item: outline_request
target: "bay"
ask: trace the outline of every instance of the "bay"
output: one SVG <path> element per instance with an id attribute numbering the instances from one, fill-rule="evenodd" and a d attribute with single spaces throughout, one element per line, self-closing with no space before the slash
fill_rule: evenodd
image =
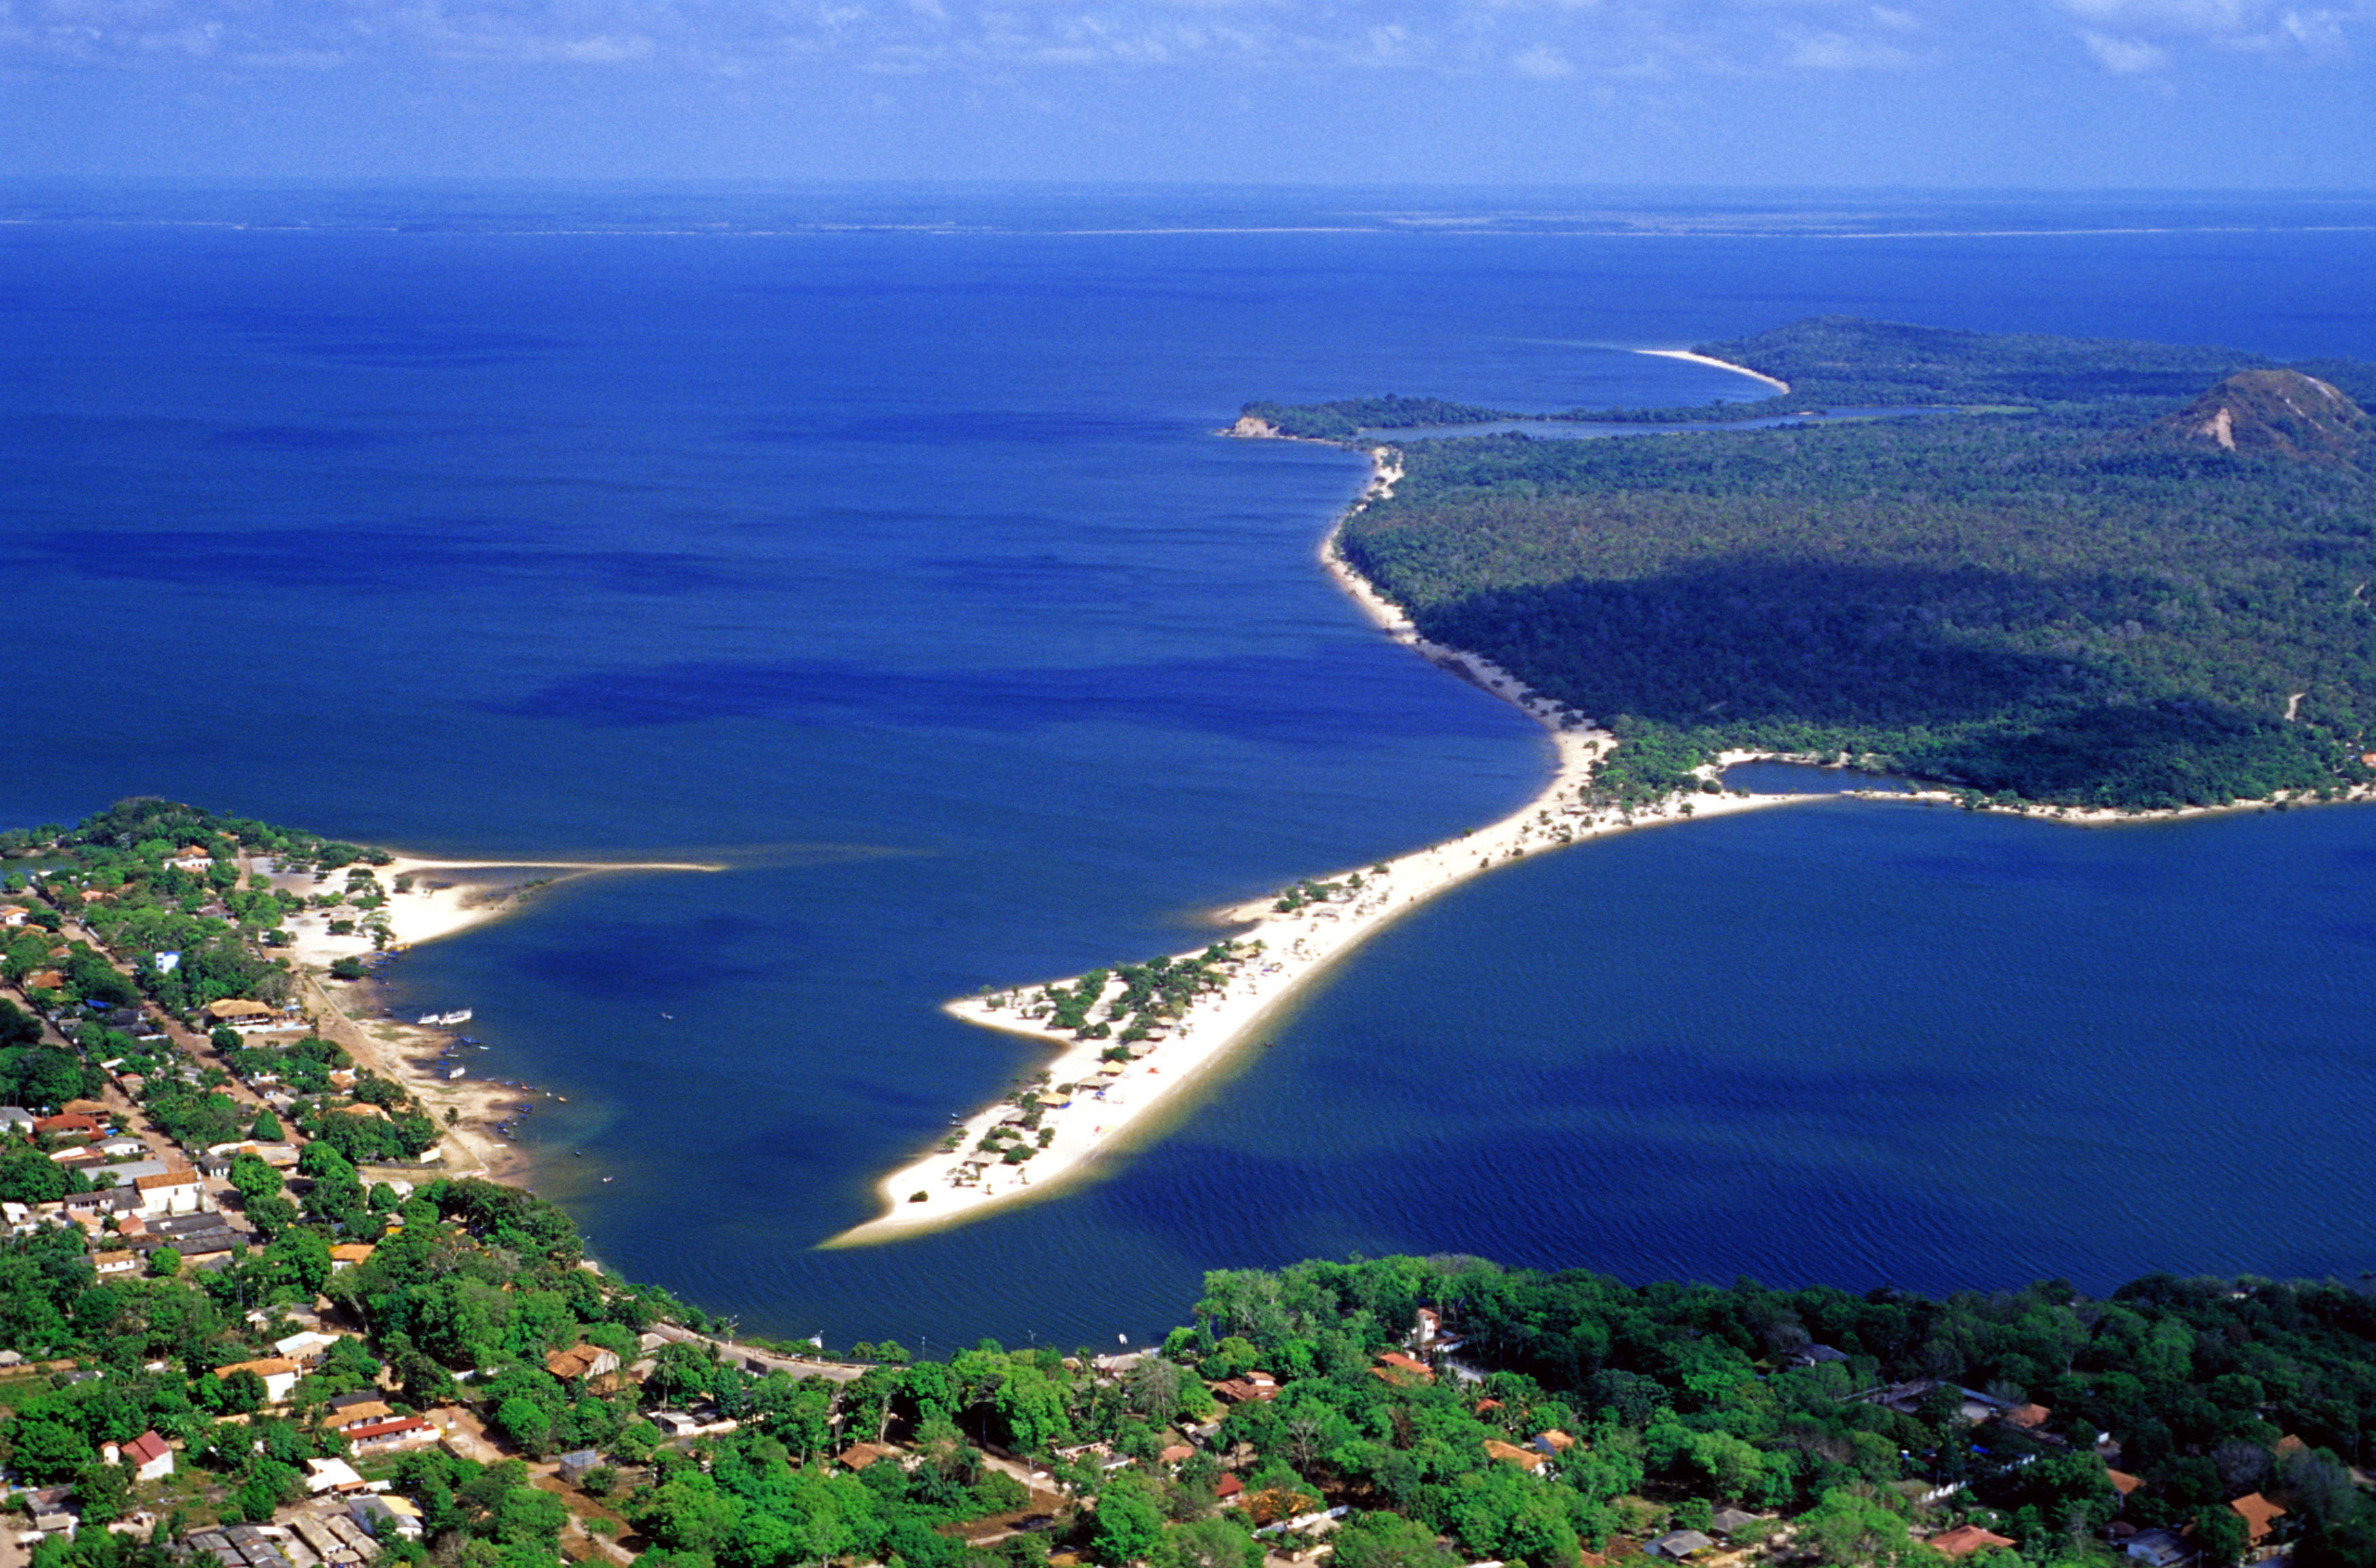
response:
<path id="1" fill-rule="evenodd" d="M 491 1067 L 567 1095 L 530 1118 L 541 1189 L 573 1208 L 606 1262 L 772 1331 L 920 1342 L 1147 1335 L 1180 1318 L 1204 1268 L 1352 1251 L 1453 1250 L 1620 1273 L 1984 1288 L 2057 1274 L 2099 1288 L 2146 1269 L 2358 1270 L 2373 1214 L 2349 1177 L 2370 1080 L 2347 1000 L 2370 993 L 2369 813 L 2301 811 L 2099 833 L 1849 802 L 1606 841 L 1489 877 L 1399 926 L 1329 980 L 1181 1126 L 1097 1187 L 938 1237 L 859 1253 L 814 1246 L 866 1212 L 873 1179 L 1034 1059 L 937 1013 L 945 997 L 1201 943 L 1204 909 L 1461 831 L 1527 796 L 1546 762 L 1518 716 L 1381 642 L 1317 573 L 1312 548 L 1365 475 L 1346 453 L 1214 438 L 1242 401 L 1402 392 L 1549 409 L 1759 395 L 1754 382 L 1631 352 L 1738 335 L 1816 311 L 2376 358 L 2376 227 L 2365 204 L 2142 198 L 1582 199 L 1570 193 L 172 188 L 0 196 L 0 552 L 18 611 L 18 760 L 0 778 L 9 822 L 70 819 L 128 792 L 159 793 L 429 853 L 715 855 L 728 873 L 573 884 L 508 922 L 406 960 L 401 1006 L 476 1005 Z"/>

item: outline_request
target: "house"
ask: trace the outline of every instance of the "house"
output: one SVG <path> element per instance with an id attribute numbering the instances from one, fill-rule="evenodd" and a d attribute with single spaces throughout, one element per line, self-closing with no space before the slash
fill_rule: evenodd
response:
<path id="1" fill-rule="evenodd" d="M 130 1442 L 120 1444 L 110 1443 L 101 1445 L 101 1455 L 104 1462 L 132 1467 L 136 1481 L 160 1479 L 174 1472 L 173 1452 L 165 1440 L 150 1429 Z"/>
<path id="2" fill-rule="evenodd" d="M 30 917 L 30 909 L 24 904 L 13 904 L 0 905 L 0 929 L 10 929 L 21 927 L 27 923 Z"/>
<path id="3" fill-rule="evenodd" d="M 232 1229 L 220 1213 L 203 1212 L 192 1216 L 158 1218 L 146 1222 L 146 1246 L 172 1246 L 186 1263 L 227 1258 L 246 1238 Z"/>
<path id="4" fill-rule="evenodd" d="M 327 1334 L 315 1330 L 306 1330 L 275 1342 L 274 1348 L 277 1355 L 296 1361 L 302 1366 L 310 1367 L 319 1363 L 342 1336 Z"/>
<path id="5" fill-rule="evenodd" d="M 1578 1440 L 1562 1431 L 1553 1428 L 1536 1434 L 1532 1441 L 1537 1448 L 1554 1459 L 1576 1445 Z"/>
<path id="6" fill-rule="evenodd" d="M 2195 1560 L 2195 1549 L 2176 1530 L 2165 1526 L 2141 1531 L 2130 1538 L 2125 1549 L 2126 1554 L 2149 1568 L 2180 1568 Z"/>
<path id="7" fill-rule="evenodd" d="M 274 1028 L 278 1017 L 276 1011 L 267 1004 L 250 999 L 224 999 L 208 1004 L 202 1012 L 209 1028 L 228 1028 L 242 1033 Z"/>
<path id="8" fill-rule="evenodd" d="M 561 1480 L 576 1485 L 588 1471 L 601 1467 L 601 1455 L 594 1449 L 583 1449 L 561 1455 L 557 1462 L 557 1472 Z"/>
<path id="9" fill-rule="evenodd" d="M 419 1539 L 424 1530 L 419 1509 L 408 1499 L 397 1494 L 364 1491 L 348 1496 L 347 1506 L 350 1519 L 378 1540 L 401 1537 L 407 1539 Z"/>
<path id="10" fill-rule="evenodd" d="M 335 1431 L 345 1432 L 362 1427 L 374 1425 L 393 1419 L 396 1413 L 385 1403 L 377 1399 L 365 1399 L 331 1411 L 325 1418 L 325 1424 Z"/>
<path id="11" fill-rule="evenodd" d="M 1233 1473 L 1224 1472 L 1217 1480 L 1214 1487 L 1214 1494 L 1217 1503 L 1222 1506 L 1232 1506 L 1239 1503 L 1244 1491 L 1244 1483 L 1239 1476 Z"/>
<path id="12" fill-rule="evenodd" d="M 306 1481 L 308 1492 L 318 1495 L 327 1492 L 342 1493 L 365 1490 L 368 1484 L 343 1458 L 315 1458 L 304 1460 L 309 1472 Z"/>
<path id="13" fill-rule="evenodd" d="M 1371 1369 L 1373 1375 L 1389 1384 L 1410 1382 L 1433 1383 L 1435 1374 L 1425 1362 L 1400 1351 L 1386 1351 L 1378 1357 L 1378 1365 Z"/>
<path id="14" fill-rule="evenodd" d="M 564 1349 L 549 1352 L 545 1360 L 548 1372 L 566 1382 L 600 1377 L 617 1372 L 622 1361 L 616 1352 L 590 1343 L 581 1343 Z"/>
<path id="15" fill-rule="evenodd" d="M 234 1363 L 215 1369 L 215 1375 L 221 1380 L 242 1371 L 253 1372 L 264 1382 L 268 1403 L 279 1404 L 287 1399 L 300 1375 L 300 1370 L 294 1362 L 283 1359 L 266 1358 Z"/>
<path id="16" fill-rule="evenodd" d="M 863 1470 L 879 1462 L 895 1456 L 895 1451 L 888 1446 L 859 1442 L 850 1445 L 836 1457 L 837 1462 L 853 1471 Z"/>
<path id="17" fill-rule="evenodd" d="M 1482 1446 L 1488 1457 L 1510 1464 L 1531 1473 L 1539 1473 L 1550 1462 L 1548 1456 L 1541 1452 L 1516 1446 L 1496 1439 L 1486 1439 Z"/>
<path id="18" fill-rule="evenodd" d="M 62 992 L 67 989 L 67 980 L 61 971 L 52 968 L 29 972 L 22 979 L 21 987 L 28 995 L 38 991 Z"/>
<path id="19" fill-rule="evenodd" d="M 434 1424 L 419 1417 L 392 1418 L 347 1429 L 343 1431 L 352 1452 L 359 1455 L 390 1452 L 413 1447 L 436 1445 L 442 1435 Z"/>
<path id="20" fill-rule="evenodd" d="M 44 1138 L 57 1136 L 84 1136 L 95 1139 L 109 1130 L 87 1112 L 64 1112 L 38 1120 L 34 1125 L 34 1135 Z"/>
<path id="21" fill-rule="evenodd" d="M 101 1277 L 126 1276 L 137 1272 L 141 1262 L 140 1255 L 128 1248 L 102 1252 L 93 1254 L 91 1261 L 96 1274 Z"/>
<path id="22" fill-rule="evenodd" d="M 375 1248 L 369 1243 L 342 1243 L 330 1248 L 333 1274 L 368 1263 Z"/>
<path id="23" fill-rule="evenodd" d="M 1669 1532 L 1645 1544 L 1645 1552 L 1681 1561 L 1716 1545 L 1709 1537 L 1697 1530 L 1686 1529 Z"/>
<path id="24" fill-rule="evenodd" d="M 2001 1420 L 2023 1431 L 2035 1432 L 2043 1426 L 2051 1414 L 2050 1409 L 2034 1403 L 2026 1403 L 2004 1410 Z"/>
<path id="25" fill-rule="evenodd" d="M 687 1413 L 671 1410 L 657 1410 L 649 1413 L 647 1419 L 671 1438 L 690 1437 L 699 1432 L 701 1424 Z"/>
<path id="26" fill-rule="evenodd" d="M 1760 1521 L 1760 1517 L 1737 1508 L 1729 1507 L 1716 1511 L 1712 1516 L 1711 1527 L 1722 1536 L 1734 1537 Z"/>
<path id="27" fill-rule="evenodd" d="M 103 1188 L 86 1193 L 69 1194 L 59 1201 L 63 1217 L 70 1220 L 89 1219 L 96 1222 L 106 1215 L 136 1212 L 141 1207 L 140 1195 L 132 1188 Z"/>
<path id="28" fill-rule="evenodd" d="M 2137 1491 L 2142 1484 L 2140 1477 L 2108 1467 L 2108 1477 L 2120 1499 L 2124 1500 Z"/>
<path id="29" fill-rule="evenodd" d="M 209 851 L 201 847 L 188 846 L 176 850 L 167 862 L 172 867 L 186 872 L 202 874 L 212 869 L 215 861 Z"/>
<path id="30" fill-rule="evenodd" d="M 1806 1368 L 1825 1364 L 1848 1362 L 1850 1356 L 1834 1347 L 1820 1343 L 1812 1343 L 1790 1354 L 1788 1360 L 1788 1365 L 1797 1368 Z"/>
<path id="31" fill-rule="evenodd" d="M 2256 1491 L 2230 1501 L 2227 1505 L 2243 1519 L 2247 1527 L 2249 1547 L 2256 1550 L 2264 1545 L 2270 1535 L 2275 1520 L 2287 1513 L 2286 1509 Z"/>
<path id="32" fill-rule="evenodd" d="M 145 1175 L 136 1178 L 134 1184 L 140 1195 L 140 1212 L 147 1217 L 184 1216 L 196 1214 L 205 1206 L 202 1180 L 194 1169 L 184 1168 L 159 1174 Z"/>
<path id="33" fill-rule="evenodd" d="M 33 1113 L 20 1107 L 0 1107 L 0 1132 L 30 1138 L 34 1136 L 38 1119 Z"/>
<path id="34" fill-rule="evenodd" d="M 2016 1542 L 1973 1525 L 1967 1524 L 1932 1537 L 1927 1543 L 1935 1550 L 1952 1559 L 1958 1559 L 1984 1550 L 2016 1550 Z"/>

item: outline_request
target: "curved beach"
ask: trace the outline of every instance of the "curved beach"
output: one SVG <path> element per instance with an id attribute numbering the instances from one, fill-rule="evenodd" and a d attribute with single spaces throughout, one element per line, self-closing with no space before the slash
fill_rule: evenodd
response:
<path id="1" fill-rule="evenodd" d="M 1594 763 L 1613 741 L 1562 716 L 1561 707 L 1488 659 L 1427 640 L 1405 615 L 1342 562 L 1336 548 L 1342 518 L 1321 543 L 1320 557 L 1334 579 L 1392 639 L 1519 708 L 1545 728 L 1555 756 L 1551 775 L 1538 793 L 1508 816 L 1452 839 L 1377 862 L 1309 880 L 1331 890 L 1289 909 L 1271 897 L 1217 911 L 1217 921 L 1231 929 L 1230 955 L 1212 966 L 1218 983 L 1194 998 L 1128 1061 L 1108 1061 L 1116 1039 L 1075 1039 L 1050 1028 L 1045 991 L 1077 980 L 1045 982 L 947 1004 L 945 1011 L 972 1024 L 1032 1036 L 1060 1048 L 1043 1066 L 1035 1125 L 1016 1100 L 992 1104 L 954 1124 L 944 1146 L 897 1168 L 877 1184 L 882 1214 L 822 1243 L 828 1247 L 882 1243 L 951 1226 L 1072 1187 L 1095 1173 L 1106 1155 L 1142 1141 L 1194 1098 L 1188 1090 L 1231 1053 L 1255 1041 L 1268 1020 L 1304 984 L 1391 921 L 1460 883 L 1503 864 L 1603 834 L 1792 803 L 1811 796 L 1695 795 L 1637 813 L 1587 809 L 1581 800 Z M 1346 517 L 1389 493 L 1400 474 L 1392 447 L 1373 448 L 1372 481 Z M 1037 1145 L 1037 1153 L 1018 1163 L 980 1150 L 1003 1123 L 1016 1127 L 1009 1141 Z M 1111 977 L 1087 1016 L 1102 1021 L 1123 982 Z M 1261 439 L 1273 433 L 1243 421 L 1231 434 Z"/>
<path id="2" fill-rule="evenodd" d="M 452 1079 L 422 1064 L 446 1046 L 448 1031 L 402 1021 L 353 1016 L 350 987 L 327 979 L 327 966 L 342 957 L 368 957 L 375 949 L 368 931 L 334 934 L 327 929 L 332 916 L 353 910 L 309 909 L 291 921 L 291 954 L 318 1032 L 346 1048 L 358 1063 L 404 1085 L 447 1130 L 439 1172 L 519 1182 L 527 1173 L 528 1157 L 494 1132 L 504 1104 L 519 1099 L 521 1091 L 480 1079 Z M 402 949 L 450 937 L 510 915 L 538 888 L 588 875 L 625 872 L 721 872 L 728 867 L 709 862 L 637 861 L 452 861 L 400 856 L 372 869 L 385 890 L 389 947 Z M 307 893 L 315 889 L 311 873 L 273 878 Z M 364 981 L 367 999 L 379 994 Z"/>

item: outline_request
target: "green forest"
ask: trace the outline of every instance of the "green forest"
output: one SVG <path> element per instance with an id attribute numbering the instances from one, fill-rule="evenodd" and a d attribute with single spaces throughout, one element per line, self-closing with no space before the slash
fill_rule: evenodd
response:
<path id="1" fill-rule="evenodd" d="M 1895 409 L 1894 416 L 1597 439 L 1537 439 L 1522 434 L 1403 441 L 1396 492 L 1347 519 L 1337 549 L 1435 640 L 1481 653 L 1628 742 L 1603 772 L 1608 795 L 1635 801 L 1682 786 L 1701 761 L 1724 747 L 1856 758 L 2001 801 L 2154 809 L 2336 791 L 2371 779 L 2361 759 L 2376 713 L 2376 436 L 2355 398 L 2376 395 L 2376 367 L 2334 362 L 2291 368 L 2228 350 L 1967 333 L 1824 317 L 1698 350 L 1791 382 L 1787 397 L 1688 410 L 1596 410 L 1525 417 L 1721 422 L 1831 408 Z M 1360 444 L 1363 427 L 1460 422 L 1504 413 L 1397 398 L 1301 410 L 1248 405 L 1280 432 Z"/>
<path id="2" fill-rule="evenodd" d="M 754 1369 L 699 1338 L 649 1348 L 654 1325 L 711 1326 L 697 1310 L 588 1270 L 568 1218 L 532 1195 L 474 1182 L 441 1182 L 339 1216 L 314 1208 L 271 1243 L 211 1272 L 98 1280 L 74 1233 L 54 1229 L 0 1243 L 0 1339 L 41 1361 L 0 1375 L 0 1455 L 21 1482 L 71 1498 L 86 1527 L 39 1545 L 33 1568 L 163 1568 L 166 1543 L 231 1522 L 285 1517 L 315 1462 L 345 1456 L 418 1511 L 420 1537 L 382 1538 L 380 1562 L 541 1568 L 613 1541 L 655 1568 L 762 1568 L 883 1562 L 899 1568 L 1257 1568 L 1329 1549 L 1342 1568 L 1451 1568 L 1483 1561 L 1590 1568 L 1664 1539 L 1669 1555 L 1829 1568 L 1936 1563 L 1974 1540 L 1995 1564 L 2118 1563 L 2140 1532 L 2170 1531 L 2212 1568 L 2288 1549 L 2302 1568 L 2376 1563 L 2376 1512 L 2361 1472 L 2376 1444 L 2376 1297 L 2360 1282 L 2146 1278 L 2094 1300 L 2063 1282 L 1933 1300 L 1897 1291 L 1625 1283 L 1586 1272 L 1508 1269 L 1473 1258 L 1394 1258 L 1216 1272 L 1158 1352 L 1112 1359 L 983 1341 L 938 1362 L 861 1344 L 827 1377 Z M 370 1458 L 337 1425 L 356 1396 L 481 1428 L 501 1456 L 466 1459 L 447 1446 Z M 297 1313 L 334 1332 L 337 1345 L 279 1399 L 252 1370 Z M 94 1451 L 151 1430 L 180 1448 L 175 1476 L 136 1485 Z M 553 1371 L 552 1353 L 579 1346 L 614 1350 L 625 1376 Z M 366 1264 L 334 1273 L 330 1238 L 376 1238 Z M 127 1536 L 97 1527 L 139 1508 L 157 1524 Z M 557 1484 L 549 1461 L 575 1450 L 575 1479 Z M 673 1435 L 658 1419 L 672 1408 L 701 1427 Z"/>

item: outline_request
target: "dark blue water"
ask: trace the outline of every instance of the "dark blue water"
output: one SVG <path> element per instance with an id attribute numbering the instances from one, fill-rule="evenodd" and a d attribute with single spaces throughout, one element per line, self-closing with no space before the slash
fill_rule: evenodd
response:
<path id="1" fill-rule="evenodd" d="M 1545 409 L 1761 396 L 1760 383 L 1630 351 L 1739 335 L 1815 311 L 2376 358 L 2376 214 L 2344 204 L 1668 205 L 1641 224 L 1563 222 L 1548 198 L 1461 208 L 1405 193 L 781 193 L 490 189 L 18 192 L 0 238 L 0 535 L 17 636 L 18 763 L 0 775 L 0 816 L 30 824 L 151 791 L 430 853 L 718 857 L 729 873 L 574 884 L 517 920 L 407 960 L 407 1004 L 475 1004 L 490 1071 L 568 1095 L 532 1119 L 545 1173 L 612 1264 L 770 1328 L 846 1337 L 1097 1339 L 1176 1322 L 1205 1267 L 1358 1250 L 1456 1250 L 1620 1273 L 1956 1287 L 2174 1270 L 2357 1268 L 2376 1207 L 2354 1176 L 2371 1065 L 2347 1010 L 2376 980 L 2370 813 L 2298 813 L 2102 833 L 1851 802 L 1634 836 L 1502 873 L 1400 926 L 1311 998 L 1175 1134 L 1076 1196 L 899 1247 L 823 1253 L 814 1244 L 867 1213 L 873 1180 L 1037 1057 L 937 1013 L 946 996 L 1198 944 L 1212 906 L 1460 831 L 1529 794 L 1547 759 L 1517 716 L 1380 641 L 1313 565 L 1313 545 L 1365 475 L 1344 453 L 1214 438 L 1241 402 L 1400 392 Z M 1416 232 L 1404 218 L 1426 200 L 1475 232 Z"/>

